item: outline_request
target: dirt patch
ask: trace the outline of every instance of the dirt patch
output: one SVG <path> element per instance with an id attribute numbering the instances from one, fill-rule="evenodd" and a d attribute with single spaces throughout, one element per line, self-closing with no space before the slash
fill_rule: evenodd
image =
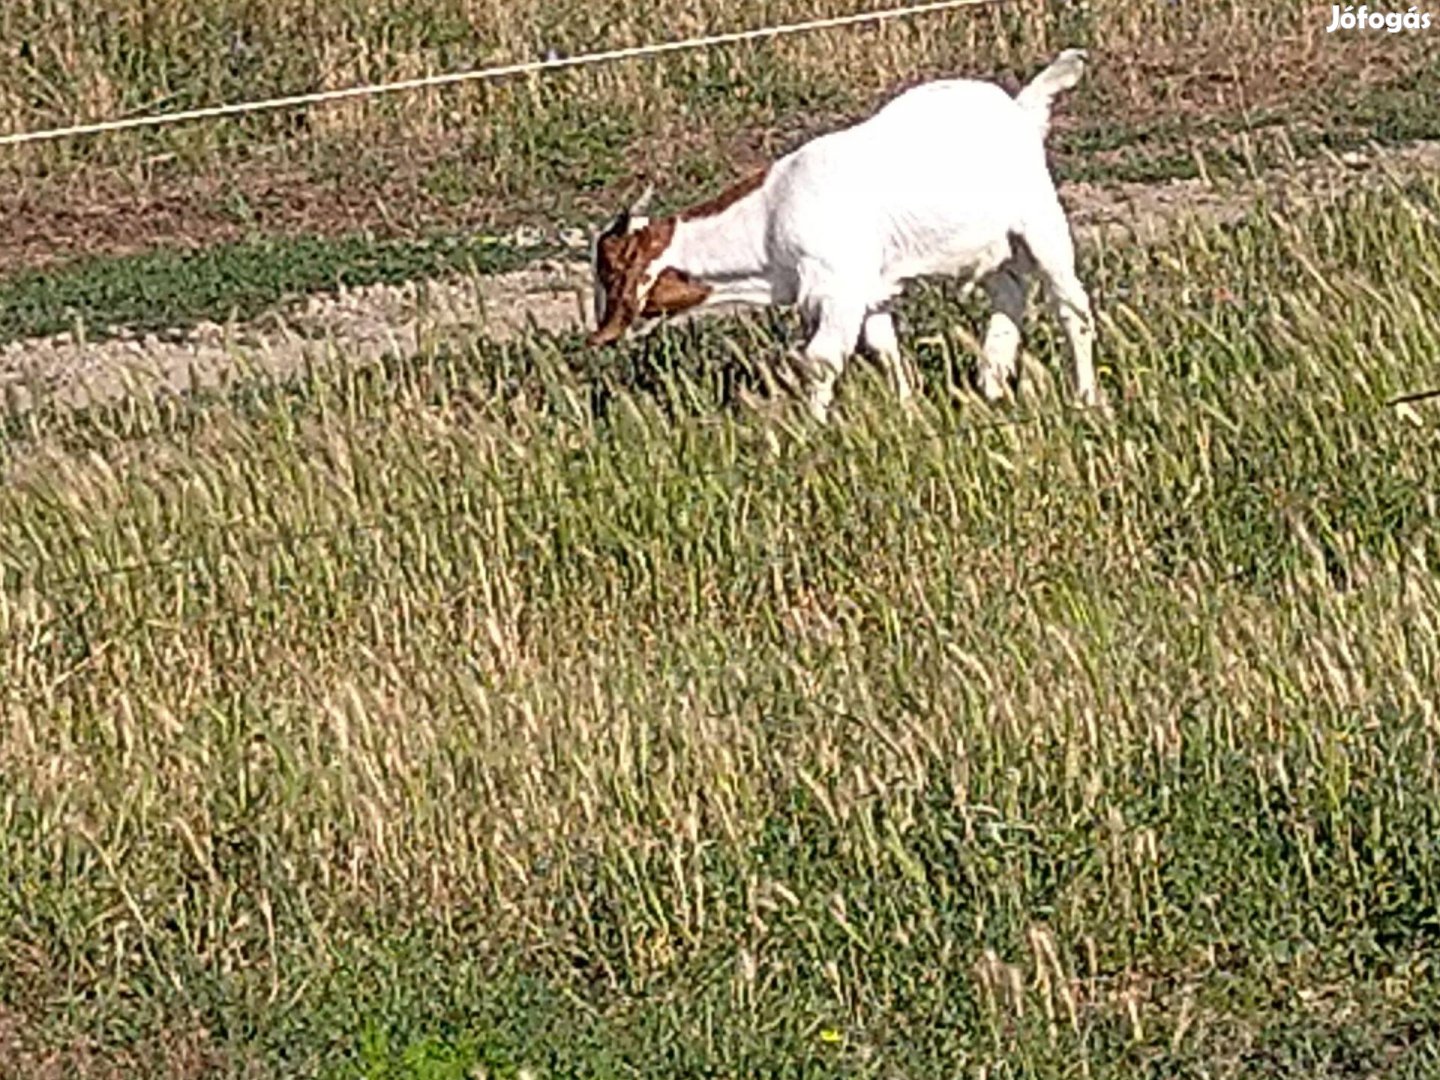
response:
<path id="1" fill-rule="evenodd" d="M 382 239 L 414 237 L 422 232 L 475 226 L 490 216 L 479 207 L 453 208 L 425 194 L 421 182 L 426 163 L 434 161 L 441 149 L 432 147 L 360 181 L 322 178 L 302 169 L 278 170 L 272 162 L 239 162 L 231 172 L 178 180 L 147 169 L 84 178 L 61 185 L 32 185 L 0 196 L 0 274 L 42 268 L 85 258 L 131 255 L 163 248 L 190 250 L 239 240 L 258 232 L 267 235 L 338 235 L 361 231 Z"/>
<path id="2" fill-rule="evenodd" d="M 360 287 L 312 296 L 302 303 L 244 325 L 203 323 L 183 334 L 132 336 L 97 342 L 77 341 L 70 334 L 13 342 L 0 348 L 0 391 L 23 408 L 40 393 L 73 404 L 114 397 L 130 390 L 183 392 L 258 371 L 282 374 L 340 357 L 352 365 L 415 352 L 428 342 L 447 339 L 461 342 L 476 334 L 504 341 L 531 328 L 560 333 L 587 327 L 590 283 L 581 238 L 571 236 L 572 256 L 539 263 L 512 273 Z M 1297 207 L 1383 174 L 1404 178 L 1440 172 L 1440 143 L 1429 142 L 1337 158 L 1300 162 L 1244 183 L 1218 185 L 1202 180 L 1174 181 L 1160 186 L 1068 184 L 1060 189 L 1082 245 L 1102 236 L 1108 240 L 1153 240 L 1181 219 L 1235 221 L 1263 195 L 1276 206 Z"/>
<path id="3" fill-rule="evenodd" d="M 339 356 L 352 365 L 373 362 L 389 354 L 411 355 L 428 342 L 480 334 L 504 341 L 532 326 L 557 331 L 582 324 L 587 264 L 582 260 L 543 262 L 513 273 L 349 288 L 313 296 L 289 309 L 249 323 L 230 325 L 204 321 L 183 333 L 123 335 L 90 343 L 67 333 L 0 345 L 0 393 L 24 408 L 36 398 L 54 396 L 71 406 L 112 398 L 127 393 L 182 392 L 213 387 L 250 371 L 285 375 L 309 364 L 322 365 Z"/>
<path id="4" fill-rule="evenodd" d="M 167 175 L 164 165 L 0 188 L 0 276 L 96 258 L 120 257 L 165 249 L 194 250 L 255 237 L 342 236 L 361 234 L 377 240 L 414 240 L 472 230 L 503 231 L 563 218 L 591 220 L 613 213 L 615 193 L 537 191 L 456 196 L 436 193 L 430 179 L 446 170 L 463 172 L 471 168 L 463 139 L 434 137 L 394 147 L 356 147 L 341 171 L 261 160 L 236 161 L 228 170 L 193 176 Z M 724 142 L 719 156 L 743 171 L 759 167 L 804 138 L 805 131 L 759 130 Z M 676 157 L 699 156 L 709 143 L 693 131 L 662 132 L 657 141 Z"/>

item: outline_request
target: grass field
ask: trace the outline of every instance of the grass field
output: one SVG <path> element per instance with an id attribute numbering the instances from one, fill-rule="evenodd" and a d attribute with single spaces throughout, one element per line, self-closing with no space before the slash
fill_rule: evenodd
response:
<path id="1" fill-rule="evenodd" d="M 904 412 L 864 368 L 844 383 L 842 417 L 816 430 L 781 399 L 757 410 L 738 401 L 795 328 L 779 316 L 671 329 L 601 360 L 568 335 L 397 358 L 381 368 L 322 368 L 288 384 L 249 380 L 224 393 L 8 416 L 0 520 L 0 1071 L 14 1076 L 547 1076 L 1422 1077 L 1437 1071 L 1440 783 L 1435 760 L 1440 678 L 1435 403 L 1386 406 L 1392 395 L 1440 384 L 1438 185 L 1369 188 L 1304 216 L 1257 211 L 1240 228 L 1183 228 L 1158 246 L 1084 252 L 1098 304 L 1110 418 L 1072 414 L 1037 370 L 1014 408 L 992 411 L 964 394 L 963 308 L 943 289 L 919 289 L 903 310 L 928 397 Z M 1054 356 L 1058 339 L 1040 318 L 1033 351 Z"/>
<path id="2" fill-rule="evenodd" d="M 1394 183 L 1371 172 L 1353 194 L 1302 213 L 1259 205 L 1240 226 L 1189 225 L 1139 247 L 1085 246 L 1082 265 L 1102 320 L 1098 356 L 1113 415 L 1075 415 L 1050 387 L 1060 337 L 1038 315 L 1022 400 L 991 410 L 962 390 L 978 308 L 935 285 L 907 297 L 902 317 L 928 396 L 907 412 L 863 366 L 843 384 L 841 417 L 823 430 L 765 391 L 763 368 L 796 334 L 782 315 L 673 327 L 604 357 L 565 334 L 436 346 L 371 367 L 337 362 L 189 396 L 0 411 L 0 1077 L 467 1077 L 1429 1077 L 1440 1073 L 1440 577 L 1438 400 L 1387 401 L 1440 385 L 1440 182 Z M 1010 2 L 983 10 L 495 85 L 0 153 L 0 341 L 86 323 L 151 329 L 257 311 L 310 288 L 514 266 L 528 254 L 476 234 L 517 223 L 589 225 L 647 174 L 671 208 L 925 74 L 1028 74 L 1063 45 L 1089 45 L 1096 65 L 1060 108 L 1053 143 L 1060 177 L 1101 182 L 1250 170 L 1285 153 L 1440 136 L 1433 35 L 1330 36 L 1318 4 Z M 29 0 L 0 6 L 0 131 L 502 62 L 855 10 L 841 1 L 592 3 Z"/>

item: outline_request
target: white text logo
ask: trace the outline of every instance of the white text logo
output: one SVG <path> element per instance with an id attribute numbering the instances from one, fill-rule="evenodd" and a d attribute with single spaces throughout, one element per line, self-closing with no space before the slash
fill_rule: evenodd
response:
<path id="1" fill-rule="evenodd" d="M 1357 9 L 1352 5 L 1332 5 L 1332 20 L 1326 29 L 1327 33 L 1339 30 L 1382 30 L 1394 33 L 1403 30 L 1414 30 L 1429 29 L 1433 17 L 1428 13 L 1422 13 L 1414 5 L 1405 12 L 1388 12 L 1371 11 L 1367 6 L 1361 6 Z"/>

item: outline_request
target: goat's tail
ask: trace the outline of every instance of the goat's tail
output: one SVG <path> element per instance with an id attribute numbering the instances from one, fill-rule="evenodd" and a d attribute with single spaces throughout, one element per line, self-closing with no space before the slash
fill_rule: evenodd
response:
<path id="1" fill-rule="evenodd" d="M 1016 98 L 1018 105 L 1033 117 L 1043 137 L 1048 131 L 1051 109 L 1053 100 L 1058 94 L 1075 86 L 1083 73 L 1087 60 L 1087 54 L 1084 49 L 1072 48 L 1063 51 L 1045 68 L 1021 89 Z"/>

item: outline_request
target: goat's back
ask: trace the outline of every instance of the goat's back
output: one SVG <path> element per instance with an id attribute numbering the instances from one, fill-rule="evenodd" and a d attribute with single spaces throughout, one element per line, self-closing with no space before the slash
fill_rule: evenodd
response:
<path id="1" fill-rule="evenodd" d="M 945 149 L 958 143 L 974 148 L 987 147 L 998 153 L 1013 147 L 1032 149 L 1043 142 L 1043 131 L 1036 124 L 1032 113 L 1021 106 L 1017 100 L 996 84 L 968 79 L 946 79 L 920 84 L 895 97 L 862 122 L 822 137 L 799 149 L 799 153 L 822 146 L 829 152 L 840 148 L 862 155 L 878 147 L 902 154 L 905 160 L 946 159 Z"/>
<path id="2" fill-rule="evenodd" d="M 886 262 L 965 262 L 968 252 L 1001 245 L 1009 233 L 1020 231 L 1035 201 L 1055 198 L 1045 157 L 1042 132 L 1033 116 L 997 85 L 973 80 L 951 79 L 922 84 L 903 93 L 862 122 L 812 140 L 778 162 L 766 184 L 776 254 L 805 254 L 838 263 L 878 258 Z"/>

